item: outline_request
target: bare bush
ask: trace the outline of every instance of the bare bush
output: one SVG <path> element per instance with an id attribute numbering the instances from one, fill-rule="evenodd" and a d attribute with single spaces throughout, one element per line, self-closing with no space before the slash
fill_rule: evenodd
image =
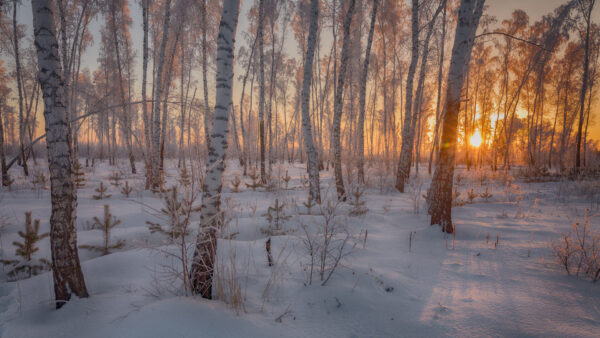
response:
<path id="1" fill-rule="evenodd" d="M 568 233 L 562 235 L 560 240 L 552 243 L 555 257 L 558 263 L 564 267 L 568 275 L 580 276 L 582 274 L 588 277 L 594 282 L 600 281 L 600 231 L 590 228 L 590 218 L 586 212 L 583 224 L 576 221 L 571 229 Z"/>
<path id="2" fill-rule="evenodd" d="M 366 235 L 362 232 L 357 235 L 352 233 L 351 228 L 338 219 L 338 215 L 337 211 L 340 205 L 340 201 L 333 202 L 329 199 L 325 206 L 321 204 L 321 222 L 309 225 L 310 224 L 300 224 L 301 240 L 304 245 L 308 257 L 308 261 L 302 263 L 303 269 L 307 274 L 307 284 L 311 286 L 315 274 L 318 274 L 321 285 L 326 285 L 336 270 L 341 266 L 344 259 L 355 251 L 359 243 L 364 243 L 366 239 Z"/>

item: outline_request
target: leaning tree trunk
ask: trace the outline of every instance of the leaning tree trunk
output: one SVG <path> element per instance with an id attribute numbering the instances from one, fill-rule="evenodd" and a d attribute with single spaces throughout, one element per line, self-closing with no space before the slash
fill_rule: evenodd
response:
<path id="1" fill-rule="evenodd" d="M 195 294 L 200 294 L 203 298 L 212 299 L 212 285 L 217 244 L 217 231 L 220 224 L 220 212 L 223 171 L 227 147 L 228 121 L 232 98 L 233 70 L 235 34 L 238 18 L 239 0 L 225 0 L 220 24 L 217 45 L 216 99 L 210 144 L 211 146 L 208 157 L 206 177 L 203 189 L 202 204 L 200 219 L 200 230 L 198 235 L 192 263 L 190 280 L 192 289 Z"/>
<path id="2" fill-rule="evenodd" d="M 341 55 L 340 73 L 339 73 L 335 96 L 334 105 L 333 130 L 334 168 L 336 187 L 338 199 L 345 201 L 346 199 L 346 194 L 344 186 L 342 171 L 341 150 L 340 136 L 341 132 L 341 124 L 343 101 L 342 103 L 344 82 L 348 62 L 348 58 L 350 37 L 350 27 L 355 5 L 355 0 L 350 0 L 348 11 L 344 20 L 344 34 Z"/>
<path id="3" fill-rule="evenodd" d="M 423 52 L 421 56 L 421 63 L 415 97 L 412 107 L 413 112 L 411 120 L 410 132 L 406 136 L 406 148 L 404 146 L 405 142 L 403 141 L 402 149 L 406 149 L 408 150 L 407 162 L 404 163 L 404 171 L 407 175 L 404 182 L 404 184 L 409 177 L 410 171 L 412 164 L 412 157 L 415 140 L 415 133 L 417 133 L 416 159 L 415 168 L 418 174 L 419 149 L 420 127 L 422 109 L 423 93 L 425 80 L 427 69 L 427 63 L 429 51 L 429 44 L 437 17 L 445 5 L 443 0 L 438 7 L 429 24 L 427 30 L 426 37 L 424 41 Z"/>
<path id="4" fill-rule="evenodd" d="M 411 55 L 411 61 L 407 76 L 405 110 L 404 121 L 403 125 L 401 150 L 396 177 L 396 187 L 402 194 L 404 191 L 404 185 L 409 177 L 410 169 L 410 162 L 412 154 L 412 146 L 409 141 L 412 137 L 413 130 L 411 129 L 412 113 L 413 93 L 414 77 L 418 61 L 419 53 L 419 0 L 412 0 L 412 31 L 411 40 L 412 44 Z"/>
<path id="5" fill-rule="evenodd" d="M 460 96 L 464 81 L 465 74 L 468 70 L 470 57 L 473 45 L 473 41 L 482 12 L 485 0 L 462 0 L 459 9 L 457 26 L 447 82 L 447 90 L 442 131 L 442 138 L 439 158 L 428 194 L 429 212 L 431 216 L 431 224 L 440 224 L 444 232 L 454 233 L 451 216 L 453 180 L 457 138 L 458 116 L 460 105 Z"/>
<path id="6" fill-rule="evenodd" d="M 365 54 L 365 60 L 363 66 L 361 77 L 359 100 L 359 105 L 360 113 L 359 111 L 358 133 L 359 131 L 358 140 L 358 177 L 359 183 L 363 184 L 365 183 L 364 164 L 365 160 L 364 155 L 364 130 L 365 116 L 366 94 L 366 87 L 369 64 L 370 54 L 375 26 L 377 9 L 379 0 L 373 0 L 373 4 L 370 28 L 368 38 Z"/>
<path id="7" fill-rule="evenodd" d="M 312 81 L 314 53 L 316 42 L 319 10 L 318 5 L 319 0 L 311 0 L 310 15 L 310 22 L 306 53 L 304 60 L 302 91 L 301 96 L 302 126 L 305 149 L 307 154 L 307 163 L 309 178 L 309 195 L 312 200 L 321 203 L 318 155 L 314 144 L 312 132 L 312 127 L 309 108 L 310 92 L 310 85 Z"/>
<path id="8" fill-rule="evenodd" d="M 170 8 L 171 0 L 166 0 L 165 7 L 165 15 L 163 27 L 163 33 L 160 51 L 160 55 L 157 69 L 156 78 L 154 101 L 153 123 L 154 125 L 152 137 L 152 188 L 160 188 L 162 179 L 160 169 L 160 149 L 161 133 L 160 106 L 162 90 L 162 76 L 165 57 L 166 44 L 167 40 L 170 15 Z M 161 126 L 164 128 L 167 126 Z"/>
<path id="9" fill-rule="evenodd" d="M 32 0 L 33 24 L 39 71 L 38 76 L 43 93 L 45 124 L 47 133 L 46 137 L 51 185 L 51 196 L 52 210 L 50 220 L 51 231 L 50 235 L 54 286 L 56 307 L 60 309 L 70 298 L 72 293 L 80 297 L 87 297 L 88 294 L 80 264 L 77 249 L 76 218 L 77 199 L 76 190 L 73 177 L 71 140 L 68 123 L 67 112 L 65 108 L 65 90 L 63 83 L 54 18 L 53 7 L 50 0 Z"/>

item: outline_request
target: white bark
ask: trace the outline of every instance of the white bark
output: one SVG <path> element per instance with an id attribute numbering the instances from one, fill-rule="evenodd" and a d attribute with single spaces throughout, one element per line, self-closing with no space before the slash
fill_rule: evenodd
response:
<path id="1" fill-rule="evenodd" d="M 71 138 L 65 101 L 66 97 L 58 48 L 54 18 L 53 7 L 50 0 L 32 0 L 33 24 L 39 71 L 38 76 L 43 93 L 47 148 L 51 185 L 51 194 L 52 210 L 50 219 L 51 231 L 50 237 L 51 245 L 53 274 L 56 305 L 57 309 L 70 299 L 72 292 L 80 297 L 87 297 L 88 295 L 79 261 L 77 249 L 76 219 L 77 199 L 76 190 L 73 178 Z"/>
<path id="2" fill-rule="evenodd" d="M 339 73 L 335 96 L 334 107 L 333 130 L 334 167 L 337 195 L 340 200 L 346 200 L 346 196 L 343 179 L 341 157 L 341 145 L 340 141 L 342 112 L 343 104 L 342 100 L 343 96 L 344 81 L 348 62 L 348 53 L 350 38 L 350 27 L 355 5 L 355 0 L 350 0 L 349 7 L 344 22 L 344 34 L 341 55 L 340 73 Z"/>
<path id="3" fill-rule="evenodd" d="M 473 45 L 473 41 L 483 10 L 484 0 L 462 0 L 459 8 L 458 21 L 452 53 L 447 83 L 447 90 L 442 135 L 442 145 L 439 158 L 428 195 L 429 211 L 431 215 L 431 224 L 440 224 L 444 232 L 454 233 L 451 216 L 453 180 L 457 138 L 458 116 L 460 108 L 460 96 L 466 74 L 468 70 L 470 57 Z"/>
<path id="4" fill-rule="evenodd" d="M 404 191 L 404 185 L 409 176 L 410 166 L 410 158 L 412 155 L 412 145 L 409 141 L 412 137 L 413 132 L 412 128 L 413 110 L 413 93 L 414 77 L 417 66 L 419 54 L 419 0 L 412 0 L 412 27 L 411 42 L 412 46 L 411 53 L 411 61 L 407 75 L 405 108 L 402 135 L 401 151 L 398 165 L 396 181 L 396 187 L 402 194 Z"/>
<path id="5" fill-rule="evenodd" d="M 365 116 L 366 94 L 366 87 L 369 64 L 370 54 L 374 32 L 378 4 L 380 0 L 373 0 L 373 6 L 370 27 L 365 55 L 361 77 L 359 100 L 359 110 L 360 108 L 358 127 L 359 138 L 358 141 L 358 177 L 359 183 L 364 184 L 365 180 L 364 169 L 364 126 Z"/>
<path id="6" fill-rule="evenodd" d="M 152 140 L 152 150 L 153 154 L 152 159 L 152 188 L 160 188 L 162 179 L 160 169 L 160 144 L 161 136 L 160 103 L 162 91 L 162 77 L 165 55 L 166 46 L 170 16 L 170 10 L 171 0 L 166 0 L 165 7 L 165 15 L 163 27 L 163 34 L 161 43 L 159 60 L 156 77 L 155 86 L 153 121 Z"/>
<path id="7" fill-rule="evenodd" d="M 264 0 L 259 0 L 259 14 L 257 35 L 259 52 L 259 125 L 259 133 L 260 155 L 260 175 L 262 184 L 266 184 L 265 152 L 265 125 L 264 118 L 265 98 L 264 59 L 264 47 L 263 49 L 264 42 L 263 33 L 264 27 L 263 23 L 264 19 Z"/>
<path id="8" fill-rule="evenodd" d="M 307 163 L 309 178 L 309 195 L 312 200 L 321 203 L 320 190 L 320 183 L 317 151 L 314 145 L 309 107 L 310 91 L 310 86 L 313 74 L 312 70 L 316 40 L 319 13 L 318 4 L 319 0 L 311 0 L 309 33 L 308 37 L 306 55 L 304 59 L 303 80 L 301 96 L 302 126 L 305 149 L 307 154 Z"/>
<path id="9" fill-rule="evenodd" d="M 228 122 L 230 109 L 232 101 L 233 67 L 234 58 L 235 36 L 239 10 L 239 0 L 224 0 L 217 44 L 216 102 L 214 112 L 210 144 L 211 144 L 206 167 L 206 176 L 203 189 L 202 204 L 200 219 L 200 229 L 197 239 L 191 270 L 191 282 L 194 293 L 199 294 L 204 298 L 212 299 L 212 283 L 217 243 L 217 231 L 220 224 L 220 213 L 222 182 L 225 158 L 227 148 Z"/>

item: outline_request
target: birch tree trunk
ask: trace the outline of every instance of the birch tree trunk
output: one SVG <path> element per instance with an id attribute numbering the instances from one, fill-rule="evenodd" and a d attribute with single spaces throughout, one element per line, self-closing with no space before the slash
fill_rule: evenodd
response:
<path id="1" fill-rule="evenodd" d="M 442 131 L 442 146 L 440 150 L 439 158 L 428 194 L 429 212 L 431 216 L 431 224 L 439 224 L 445 233 L 454 233 L 451 216 L 453 180 L 457 138 L 458 116 L 460 108 L 460 97 L 466 73 L 468 71 L 470 56 L 473 45 L 473 41 L 483 10 L 484 0 L 462 0 L 458 12 L 458 20 L 447 82 L 447 91 L 445 105 L 445 112 Z"/>
<path id="2" fill-rule="evenodd" d="M 413 96 L 414 77 L 417 66 L 419 54 L 419 0 L 412 0 L 412 26 L 411 43 L 412 47 L 411 52 L 411 60 L 407 75 L 405 107 L 401 149 L 396 178 L 396 187 L 402 194 L 404 191 L 404 185 L 409 177 L 412 152 L 412 144 L 409 143 L 412 136 L 413 130 L 411 129 Z"/>
<path id="3" fill-rule="evenodd" d="M 264 26 L 263 22 L 264 20 L 264 0 L 259 0 L 259 14 L 257 34 L 259 53 L 259 126 L 259 134 L 260 156 L 260 176 L 262 184 L 266 184 L 265 151 L 265 129 L 264 114 L 265 98 L 264 59 L 264 47 L 263 49 L 264 41 L 263 34 Z"/>
<path id="4" fill-rule="evenodd" d="M 366 101 L 366 87 L 369 64 L 370 54 L 374 32 L 378 4 L 380 0 L 373 0 L 373 4 L 370 27 L 367 43 L 364 62 L 361 77 L 361 85 L 359 97 L 359 105 L 360 113 L 359 111 L 358 133 L 358 180 L 360 184 L 365 184 L 364 163 L 365 163 L 364 148 L 365 109 Z"/>
<path id="5" fill-rule="evenodd" d="M 3 114 L 2 109 L 4 106 L 3 98 L 0 98 L 0 159 L 2 182 L 2 186 L 8 186 L 9 184 L 8 168 L 7 168 L 5 151 L 4 138 Z"/>
<path id="6" fill-rule="evenodd" d="M 443 110 L 441 110 L 441 95 L 442 91 L 443 69 L 445 49 L 446 29 L 447 22 L 446 15 L 447 11 L 446 0 L 444 0 L 444 5 L 442 21 L 442 35 L 440 39 L 440 55 L 438 67 L 437 95 L 436 106 L 436 115 L 434 130 L 433 141 L 433 145 L 430 152 L 428 167 L 428 173 L 431 174 L 432 170 L 432 166 L 434 153 L 438 154 L 437 153 L 439 145 L 439 130 L 443 114 Z"/>
<path id="7" fill-rule="evenodd" d="M 313 73 L 313 65 L 314 55 L 318 25 L 319 7 L 319 0 L 311 0 L 310 11 L 310 22 L 306 53 L 304 60 L 303 71 L 303 79 L 301 97 L 302 125 L 302 131 L 305 149 L 307 156 L 307 166 L 309 177 L 309 197 L 314 201 L 321 204 L 318 155 L 314 143 L 312 132 L 312 125 L 310 117 L 309 105 L 310 97 L 310 89 Z"/>
<path id="8" fill-rule="evenodd" d="M 72 293 L 80 297 L 87 297 L 88 294 L 79 261 L 77 249 L 76 218 L 77 199 L 76 190 L 73 178 L 71 141 L 65 104 L 65 91 L 58 49 L 54 19 L 53 7 L 50 0 L 32 0 L 33 24 L 39 71 L 38 76 L 43 93 L 47 148 L 51 185 L 51 196 L 52 210 L 50 220 L 51 229 L 50 234 L 54 286 L 56 307 L 60 309 L 70 298 Z"/>
<path id="9" fill-rule="evenodd" d="M 576 143 L 576 160 L 575 167 L 578 172 L 581 166 L 582 126 L 583 128 L 586 94 L 588 85 L 590 56 L 590 40 L 591 18 L 592 11 L 596 0 L 588 0 L 588 7 L 583 14 L 585 18 L 586 24 L 585 47 L 585 52 L 583 68 L 582 87 L 581 86 L 579 105 L 579 119 Z M 580 1 L 582 8 L 583 6 L 583 1 Z"/>
<path id="10" fill-rule="evenodd" d="M 192 263 L 190 276 L 192 291 L 196 294 L 200 294 L 203 298 L 212 299 L 212 286 L 215 257 L 217 250 L 217 233 L 220 223 L 220 212 L 223 171 L 227 147 L 228 121 L 232 98 L 233 71 L 235 34 L 238 18 L 239 0 L 224 0 L 223 9 L 219 30 L 217 45 L 216 101 L 215 105 L 208 161 L 206 165 L 206 177 L 203 189 L 202 204 L 200 219 L 200 229 L 197 239 Z"/>
<path id="11" fill-rule="evenodd" d="M 162 76 L 165 57 L 166 44 L 167 40 L 170 15 L 170 8 L 171 0 L 166 0 L 165 7 L 165 15 L 163 27 L 163 33 L 156 76 L 155 85 L 155 91 L 153 109 L 153 123 L 154 127 L 152 131 L 152 162 L 152 188 L 156 189 L 160 187 L 162 179 L 160 169 L 160 149 L 161 133 L 160 106 L 162 90 Z"/>
<path id="12" fill-rule="evenodd" d="M 430 49 L 429 44 L 437 17 L 441 11 L 445 6 L 445 0 L 442 0 L 428 25 L 426 36 L 424 43 L 423 52 L 421 56 L 421 64 L 417 86 L 415 94 L 415 101 L 412 107 L 413 113 L 411 119 L 410 133 L 406 137 L 408 153 L 407 162 L 404 169 L 407 174 L 404 183 L 409 179 L 410 170 L 412 165 L 412 156 L 414 147 L 415 135 L 415 131 L 417 134 L 417 140 L 415 169 L 418 174 L 419 149 L 419 145 L 418 141 L 420 137 L 420 130 L 423 95 L 424 86 L 427 69 L 427 62 Z M 405 149 L 403 145 L 401 149 Z"/>
<path id="13" fill-rule="evenodd" d="M 202 35 L 202 56 L 203 88 L 205 113 L 204 116 L 204 123 L 205 141 L 208 153 L 210 150 L 210 131 L 211 113 L 208 101 L 208 93 L 207 74 L 208 70 L 207 61 L 207 21 L 206 17 L 207 11 L 206 4 L 206 0 L 201 0 L 201 13 Z"/>
<path id="14" fill-rule="evenodd" d="M 113 0 L 111 3 L 111 19 L 115 52 L 117 64 L 117 69 L 119 86 L 119 90 L 122 109 L 122 127 L 130 163 L 131 173 L 136 175 L 135 159 L 133 153 L 131 141 L 131 130 L 132 126 L 130 122 L 129 113 L 127 107 L 127 103 L 125 99 L 125 92 L 123 82 L 123 75 L 119 45 L 118 30 L 116 19 L 116 4 Z"/>
<path id="15" fill-rule="evenodd" d="M 145 175 L 146 179 L 145 188 L 147 189 L 150 187 L 152 179 L 152 166 L 153 162 L 152 158 L 153 154 L 152 149 L 152 142 L 150 130 L 151 125 L 147 107 L 147 95 L 146 91 L 147 83 L 148 53 L 148 44 L 149 22 L 148 23 L 149 0 L 142 0 L 143 28 L 143 56 L 142 79 L 142 112 L 144 121 L 144 135 L 146 144 L 145 157 L 145 161 L 146 171 Z"/>
<path id="16" fill-rule="evenodd" d="M 340 70 L 335 94 L 334 107 L 333 130 L 334 165 L 335 180 L 338 199 L 344 201 L 346 200 L 346 196 L 343 179 L 341 156 L 341 145 L 340 141 L 341 125 L 343 102 L 342 98 L 343 96 L 344 81 L 347 69 L 350 37 L 350 27 L 355 5 L 355 0 L 350 0 L 348 10 L 344 22 L 344 34 L 341 55 L 341 59 Z"/>
<path id="17" fill-rule="evenodd" d="M 19 42 L 17 20 L 17 14 L 18 0 L 13 0 L 13 19 L 12 23 L 13 33 L 13 45 L 16 69 L 17 88 L 18 96 L 19 122 L 19 144 L 22 163 L 25 177 L 29 174 L 24 144 L 25 132 L 25 124 L 23 102 L 23 92 L 22 77 L 21 62 L 19 46 Z"/>

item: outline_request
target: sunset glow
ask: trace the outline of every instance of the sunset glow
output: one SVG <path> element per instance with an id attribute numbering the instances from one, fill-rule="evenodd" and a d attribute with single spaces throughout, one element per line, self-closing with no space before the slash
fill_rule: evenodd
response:
<path id="1" fill-rule="evenodd" d="M 479 131 L 480 130 L 476 130 L 474 134 L 470 137 L 470 144 L 475 147 L 479 147 L 480 146 L 482 142 L 481 135 Z"/>

